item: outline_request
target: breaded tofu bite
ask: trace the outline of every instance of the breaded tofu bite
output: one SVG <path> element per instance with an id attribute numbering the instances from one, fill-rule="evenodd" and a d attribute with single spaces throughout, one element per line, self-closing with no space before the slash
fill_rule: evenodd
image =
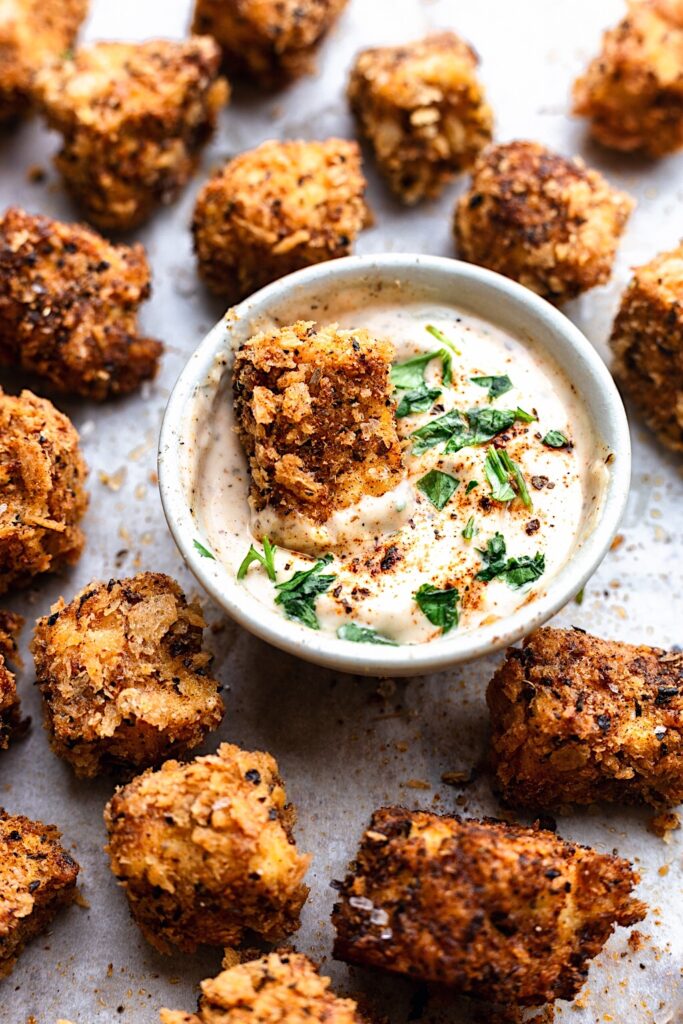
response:
<path id="1" fill-rule="evenodd" d="M 473 48 L 452 32 L 442 32 L 403 46 L 367 49 L 358 55 L 349 80 L 348 97 L 360 131 L 370 142 L 380 170 L 392 190 L 404 203 L 411 204 L 424 198 L 437 196 L 456 174 L 470 167 L 478 154 L 491 139 L 493 116 L 476 73 L 478 58 Z"/>
<path id="2" fill-rule="evenodd" d="M 597 171 L 587 168 L 580 158 L 567 159 L 534 142 L 515 141 L 487 148 L 475 164 L 469 189 L 458 201 L 454 225 L 458 253 L 464 259 L 504 274 L 555 303 L 561 303 L 607 281 L 610 276 L 618 242 L 635 202 L 629 196 L 613 188 Z"/>
<path id="3" fill-rule="evenodd" d="M 314 1024 L 364 1024 L 364 1017 L 359 1013 L 355 1000 L 338 998 L 330 988 L 330 979 L 319 974 L 316 966 L 305 955 L 285 949 L 265 955 L 258 959 L 235 965 L 223 971 L 216 977 L 202 981 L 197 1015 L 162 1009 L 160 1013 L 162 1024 L 244 1024 L 248 1019 L 255 1024 L 301 1024 L 304 1020 Z"/>
<path id="4" fill-rule="evenodd" d="M 7 395 L 0 387 L 0 594 L 28 583 L 38 574 L 57 571 L 78 561 L 84 544 L 84 536 L 79 524 L 89 502 L 84 487 L 87 470 L 80 450 L 78 435 L 70 420 L 50 402 L 24 390 L 20 396 Z"/>
<path id="5" fill-rule="evenodd" d="M 505 800 L 515 806 L 556 811 L 558 807 L 604 800 L 628 803 L 643 801 L 656 805 L 674 805 L 683 801 L 683 656 L 652 647 L 604 640 L 575 629 L 542 628 L 526 639 L 521 649 L 512 647 L 488 686 L 487 699 L 491 720 L 491 759 L 497 785 Z"/>
<path id="6" fill-rule="evenodd" d="M 22 616 L 8 611 L 0 611 L 0 749 L 7 749 L 12 737 L 25 730 L 29 723 L 21 720 L 19 696 L 17 692 L 15 676 L 8 665 L 12 664 L 22 664 L 18 654 L 16 639 L 24 623 Z"/>
<path id="7" fill-rule="evenodd" d="M 137 319 L 138 306 L 150 295 L 150 272 L 143 246 L 113 245 L 84 225 L 67 224 L 12 207 L 0 221 L 0 363 L 38 374 L 59 390 L 99 400 L 132 391 L 157 373 L 162 344 L 140 334 Z"/>
<path id="8" fill-rule="evenodd" d="M 487 820 L 467 820 L 389 806 L 375 812 L 332 914 L 337 933 L 333 955 L 338 959 L 449 986 L 455 991 L 499 1004 L 539 1005 L 558 998 L 571 999 L 585 982 L 589 961 L 599 952 L 617 924 L 627 926 L 643 918 L 646 906 L 630 895 L 638 878 L 628 861 L 564 841 L 552 832 Z"/>
<path id="9" fill-rule="evenodd" d="M 683 244 L 671 251 L 661 253 L 648 263 L 635 269 L 633 277 L 621 300 L 620 308 L 613 324 L 610 342 L 614 355 L 613 372 L 622 390 L 640 408 L 646 422 L 664 445 L 675 451 L 683 451 Z"/>
<path id="10" fill-rule="evenodd" d="M 229 75 L 249 78 L 259 87 L 270 90 L 315 70 L 315 52 L 324 37 L 337 20 L 349 0 L 196 0 L 192 31 L 213 36 L 222 49 L 224 66 Z"/>
<path id="11" fill-rule="evenodd" d="M 145 572 L 129 579 L 90 583 L 67 605 L 62 598 L 52 606 L 50 614 L 38 620 L 32 644 L 37 680 L 43 698 L 47 730 L 54 753 L 70 763 L 78 776 L 93 777 L 103 771 L 118 768 L 135 769 L 158 764 L 166 757 L 186 752 L 200 744 L 208 732 L 218 727 L 224 710 L 217 682 L 209 674 L 212 656 L 202 649 L 204 621 L 198 602 L 188 603 L 179 585 L 165 574 Z"/>
<path id="12" fill-rule="evenodd" d="M 54 826 L 31 820 L 23 816 L 11 816 L 0 807 L 0 978 L 9 974 L 25 944 L 46 929 L 59 910 L 73 902 L 79 867 L 59 842 L 61 832 Z"/>
<path id="13" fill-rule="evenodd" d="M 4 0 L 0 9 L 0 123 L 11 121 L 25 114 L 30 106 L 33 74 L 45 64 L 63 55 L 74 43 L 80 26 L 88 11 L 88 0 Z"/>
<path id="14" fill-rule="evenodd" d="M 174 946 L 190 953 L 202 944 L 232 947 L 239 944 L 247 930 L 267 941 L 280 940 L 298 929 L 300 911 L 309 891 L 302 882 L 311 858 L 298 853 L 292 833 L 296 813 L 288 802 L 275 760 L 269 754 L 245 751 L 233 745 L 222 744 L 216 754 L 200 757 L 187 764 L 168 760 L 158 772 L 148 771 L 117 791 L 105 810 L 111 868 L 125 890 L 132 915 L 148 941 L 160 951 L 168 954 Z"/>
<path id="15" fill-rule="evenodd" d="M 590 132 L 597 141 L 613 149 L 623 151 L 639 151 L 656 158 L 676 151 L 683 147 L 683 0 L 628 0 L 628 13 L 618 25 L 604 34 L 601 52 L 574 85 L 574 113 L 590 119 Z"/>
<path id="16" fill-rule="evenodd" d="M 171 203 L 196 170 L 201 150 L 214 132 L 218 111 L 228 98 L 227 82 L 218 76 L 221 51 L 210 37 L 192 37 L 183 41 L 157 40 L 135 43 L 101 42 L 78 50 L 72 58 L 55 62 L 39 72 L 35 80 L 36 98 L 49 126 L 61 133 L 64 142 L 54 161 L 71 193 L 84 209 L 89 220 L 103 229 L 129 230 L 145 221 L 158 205 Z"/>
<path id="17" fill-rule="evenodd" d="M 364 197 L 366 182 L 361 169 L 360 150 L 355 142 L 333 138 L 323 141 L 269 141 L 233 159 L 203 187 L 198 197 L 193 218 L 194 245 L 200 273 L 210 289 L 233 303 L 266 284 L 297 269 L 350 254 L 359 231 L 371 220 Z"/>
<path id="18" fill-rule="evenodd" d="M 256 334 L 236 352 L 233 373 L 235 409 L 240 437 L 249 461 L 251 477 L 250 503 L 257 512 L 269 506 L 281 518 L 303 516 L 318 523 L 324 523 L 333 512 L 358 502 L 365 495 L 379 496 L 397 485 L 403 474 L 402 451 L 397 432 L 389 373 L 394 352 L 390 341 L 373 337 L 365 329 L 351 330 L 301 321 L 293 325 Z"/>

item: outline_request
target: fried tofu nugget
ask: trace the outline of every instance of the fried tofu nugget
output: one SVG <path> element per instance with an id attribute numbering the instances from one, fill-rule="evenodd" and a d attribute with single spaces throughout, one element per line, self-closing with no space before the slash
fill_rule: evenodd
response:
<path id="1" fill-rule="evenodd" d="M 21 722 L 20 703 L 17 692 L 15 676 L 8 666 L 8 662 L 20 664 L 16 641 L 17 636 L 23 626 L 24 620 L 19 614 L 0 610 L 0 750 L 8 747 L 12 736 L 22 731 L 28 723 Z"/>
<path id="2" fill-rule="evenodd" d="M 620 307 L 613 325 L 610 342 L 615 357 L 613 371 L 622 390 L 640 408 L 646 422 L 664 445 L 675 451 L 683 451 L 683 244 L 671 251 L 661 253 L 648 263 L 635 269 L 631 282 L 622 297 Z"/>
<path id="3" fill-rule="evenodd" d="M 255 1024 L 301 1024 L 305 1021 L 315 1024 L 365 1024 L 354 1000 L 338 998 L 330 989 L 330 979 L 319 974 L 316 965 L 305 956 L 290 950 L 280 950 L 251 961 L 236 965 L 223 971 L 216 977 L 202 982 L 198 1013 L 196 1015 L 162 1009 L 160 1013 L 162 1024 L 245 1024 L 248 1020 Z"/>
<path id="4" fill-rule="evenodd" d="M 601 52 L 574 85 L 574 113 L 590 119 L 590 132 L 597 141 L 613 149 L 623 151 L 639 151 L 656 158 L 683 148 L 683 0 L 628 0 L 628 14 L 619 24 L 604 34 Z"/>
<path id="5" fill-rule="evenodd" d="M 281 517 L 303 516 L 321 524 L 336 510 L 353 505 L 365 495 L 379 496 L 397 485 L 403 474 L 401 447 L 396 428 L 389 373 L 394 351 L 391 342 L 373 337 L 365 330 L 341 330 L 335 325 L 323 326 L 301 321 L 293 325 L 255 335 L 236 352 L 233 373 L 236 418 L 251 470 L 251 504 L 258 512 L 268 506 Z"/>
<path id="6" fill-rule="evenodd" d="M 356 143 L 334 138 L 323 141 L 270 141 L 233 159 L 203 187 L 198 197 L 193 218 L 194 244 L 201 276 L 212 290 L 234 303 L 264 285 L 294 270 L 350 254 L 357 235 L 371 219 L 364 197 L 366 182 L 362 174 L 360 151 Z"/>
<path id="7" fill-rule="evenodd" d="M 489 268 L 515 280 L 555 303 L 561 303 L 607 281 L 610 276 L 618 242 L 635 203 L 629 196 L 613 188 L 597 171 L 587 168 L 580 158 L 567 159 L 534 142 L 516 141 L 488 148 L 475 164 L 469 189 L 457 203 L 454 228 L 459 255 L 468 261 Z"/>
<path id="8" fill-rule="evenodd" d="M 309 890 L 302 882 L 311 858 L 298 853 L 292 833 L 295 817 L 274 759 L 266 753 L 244 751 L 234 745 L 222 744 L 215 755 L 200 757 L 186 765 L 168 760 L 158 772 L 148 771 L 117 791 L 105 810 L 111 868 L 127 893 L 131 912 L 149 943 L 165 954 L 175 947 L 191 952 L 202 944 L 234 947 L 248 930 L 268 941 L 280 940 L 299 928 L 299 914 Z"/>
<path id="9" fill-rule="evenodd" d="M 3 0 L 0 12 L 0 123 L 11 121 L 25 114 L 30 106 L 33 74 L 43 65 L 63 55 L 74 43 L 80 26 L 88 11 L 88 0 Z"/>
<path id="10" fill-rule="evenodd" d="M 572 999 L 586 979 L 589 961 L 599 952 L 616 925 L 630 925 L 643 918 L 646 907 L 630 895 L 638 878 L 627 861 L 567 842 L 551 832 L 492 821 L 467 820 L 389 806 L 375 812 L 352 869 L 343 884 L 332 916 L 336 931 L 335 958 L 449 986 L 459 992 L 500 1004 L 538 1005 L 559 998 Z"/>
<path id="11" fill-rule="evenodd" d="M 145 572 L 129 579 L 90 583 L 67 605 L 63 598 L 53 605 L 50 614 L 38 620 L 32 643 L 37 682 L 43 697 L 47 728 L 54 753 L 70 763 L 77 775 L 90 778 L 109 768 L 139 768 L 157 764 L 166 757 L 186 752 L 200 744 L 208 732 L 218 727 L 224 710 L 217 682 L 208 674 L 212 658 L 202 647 L 204 621 L 198 603 L 188 603 L 179 585 L 165 574 Z"/>
<path id="12" fill-rule="evenodd" d="M 31 820 L 23 816 L 12 816 L 0 808 L 0 978 L 9 974 L 25 944 L 46 929 L 59 910 L 73 902 L 79 867 L 59 842 L 61 832 L 54 826 Z"/>
<path id="13" fill-rule="evenodd" d="M 196 0 L 193 27 L 194 32 L 213 36 L 222 49 L 224 66 L 231 76 L 248 77 L 259 87 L 270 90 L 315 70 L 315 52 L 324 37 L 337 20 L 349 0 Z"/>
<path id="14" fill-rule="evenodd" d="M 84 225 L 67 224 L 15 208 L 8 210 L 0 222 L 0 363 L 39 374 L 59 390 L 99 400 L 131 391 L 156 374 L 162 345 L 157 341 L 139 334 L 137 308 L 150 295 L 150 272 L 143 246 L 113 245 Z"/>
<path id="15" fill-rule="evenodd" d="M 558 807 L 604 800 L 628 803 L 643 801 L 657 806 L 683 802 L 683 655 L 668 653 L 657 648 L 604 640 L 575 629 L 542 628 L 526 639 L 522 648 L 509 648 L 505 661 L 489 683 L 487 698 L 491 719 L 491 755 L 496 781 L 505 800 L 514 805 L 556 811 Z"/>
<path id="16" fill-rule="evenodd" d="M 88 219 L 100 228 L 126 231 L 144 222 L 158 205 L 171 203 L 196 170 L 201 150 L 214 132 L 218 111 L 228 99 L 227 82 L 218 76 L 221 51 L 210 37 L 194 37 L 181 41 L 155 40 L 138 43 L 101 42 L 78 50 L 72 58 L 53 63 L 36 74 L 34 93 L 49 126 L 61 133 L 64 141 L 55 161 L 70 192 L 83 207 Z"/>
<path id="17" fill-rule="evenodd" d="M 38 574 L 58 570 L 77 561 L 84 545 L 84 537 L 79 524 L 89 500 L 83 486 L 87 471 L 80 449 L 78 435 L 70 420 L 46 400 L 24 390 L 19 397 L 8 395 L 0 389 L 0 594 L 28 583 Z"/>
<path id="18" fill-rule="evenodd" d="M 405 203 L 412 204 L 424 198 L 437 196 L 456 174 L 470 167 L 478 154 L 491 140 L 493 117 L 476 74 L 478 59 L 474 49 L 452 32 L 443 32 L 403 46 L 368 49 L 358 55 L 349 80 L 348 97 L 361 132 L 370 142 L 380 170 L 394 193 Z"/>

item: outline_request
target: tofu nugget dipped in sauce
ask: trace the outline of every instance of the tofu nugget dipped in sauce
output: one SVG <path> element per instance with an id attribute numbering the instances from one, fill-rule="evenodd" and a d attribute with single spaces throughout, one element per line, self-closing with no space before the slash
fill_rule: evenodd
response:
<path id="1" fill-rule="evenodd" d="M 0 610 L 0 749 L 7 749 L 13 736 L 24 730 L 28 723 L 21 721 L 19 697 L 17 691 L 15 677 L 7 663 L 21 664 L 17 649 L 16 638 L 22 627 L 24 620 L 19 614 Z"/>
<path id="2" fill-rule="evenodd" d="M 648 263 L 635 269 L 633 277 L 621 300 L 621 304 L 613 326 L 610 342 L 615 357 L 613 371 L 622 390 L 640 409 L 648 426 L 655 432 L 662 443 L 674 451 L 683 451 L 683 244 L 672 251 L 661 253 Z"/>
<path id="3" fill-rule="evenodd" d="M 314 1024 L 364 1024 L 365 1019 L 360 1013 L 354 1000 L 338 998 L 330 988 L 330 979 L 319 974 L 315 964 L 302 954 L 285 949 L 265 955 L 258 959 L 236 965 L 224 970 L 216 977 L 202 981 L 197 1015 L 163 1009 L 160 1013 L 162 1024 L 241 1024 L 248 1019 L 255 1024 L 301 1024 L 304 1020 Z"/>
<path id="4" fill-rule="evenodd" d="M 574 85 L 574 113 L 589 118 L 591 134 L 597 141 L 616 150 L 639 151 L 653 157 L 660 157 L 683 148 L 683 0 L 628 0 L 628 12 L 619 24 L 604 34 L 601 52 Z"/>
<path id="5" fill-rule="evenodd" d="M 244 751 L 234 745 L 222 744 L 216 753 L 184 764 L 168 760 L 158 772 L 147 771 L 116 793 L 105 810 L 111 868 L 125 890 L 132 914 L 150 944 L 166 954 L 176 947 L 192 953 L 200 944 L 234 947 L 247 931 L 269 942 L 284 938 L 299 928 L 299 913 L 309 891 L 302 883 L 310 858 L 298 853 L 292 833 L 296 813 L 288 802 L 275 760 L 269 754 Z"/>
<path id="6" fill-rule="evenodd" d="M 360 149 L 355 142 L 333 138 L 323 141 L 270 141 L 233 159 L 203 187 L 197 200 L 193 221 L 194 244 L 200 273 L 210 288 L 234 303 L 267 283 L 300 268 L 350 254 L 359 231 L 371 220 L 364 198 L 366 182 L 361 169 Z"/>
<path id="7" fill-rule="evenodd" d="M 10 121 L 26 113 L 30 106 L 33 74 L 44 64 L 62 56 L 73 45 L 80 26 L 88 11 L 88 0 L 3 0 L 0 17 L 0 123 Z"/>
<path id="8" fill-rule="evenodd" d="M 558 807 L 604 800 L 673 805 L 683 802 L 683 655 L 669 653 L 656 648 L 603 640 L 578 630 L 542 628 L 525 640 L 523 648 L 508 649 L 506 660 L 489 683 L 487 698 L 491 719 L 491 756 L 497 784 L 505 800 L 514 805 L 556 811 Z"/>
<path id="9" fill-rule="evenodd" d="M 145 221 L 158 205 L 171 203 L 195 171 L 202 149 L 213 133 L 219 110 L 229 94 L 225 80 L 219 77 L 220 50 L 210 37 L 192 37 L 183 41 L 155 40 L 137 43 L 100 42 L 77 51 L 74 57 L 54 63 L 39 72 L 35 81 L 36 98 L 49 126 L 63 135 L 63 145 L 55 160 L 69 190 L 95 225 L 110 230 L 130 230 Z"/>
<path id="10" fill-rule="evenodd" d="M 0 222 L 0 363 L 38 374 L 59 390 L 99 400 L 131 391 L 156 374 L 162 344 L 138 333 L 137 308 L 150 295 L 150 272 L 143 246 L 114 246 L 92 230 L 79 224 L 67 224 L 15 208 L 8 210 Z"/>
<path id="11" fill-rule="evenodd" d="M 59 842 L 61 834 L 55 826 L 31 820 L 23 816 L 12 816 L 0 808 L 0 979 L 10 973 L 25 944 L 46 929 L 59 910 L 73 902 L 79 867 Z"/>
<path id="12" fill-rule="evenodd" d="M 337 959 L 448 986 L 455 991 L 499 1004 L 539 1005 L 558 998 L 571 999 L 585 982 L 590 960 L 597 955 L 617 924 L 627 926 L 644 918 L 645 906 L 630 894 L 638 878 L 627 861 L 567 842 L 551 832 L 492 821 L 467 820 L 387 806 L 374 813 L 350 873 L 342 885 L 332 918 L 337 931 L 334 954 Z"/>
<path id="13" fill-rule="evenodd" d="M 219 726 L 224 710 L 217 683 L 209 674 L 212 656 L 202 649 L 204 620 L 198 603 L 188 603 L 179 585 L 165 574 L 143 573 L 128 579 L 90 584 L 68 604 L 62 599 L 52 606 L 50 614 L 37 621 L 32 647 L 51 745 L 56 754 L 70 763 L 78 776 L 92 777 L 107 769 L 145 767 L 159 763 L 163 758 L 188 751 L 201 743 L 208 732 Z"/>
<path id="14" fill-rule="evenodd" d="M 407 204 L 414 203 L 426 197 L 435 197 L 456 174 L 468 168 L 491 138 L 493 117 L 476 74 L 478 59 L 474 49 L 452 32 L 442 32 L 402 46 L 367 49 L 359 54 L 352 70 L 348 88 L 349 100 L 361 132 L 370 141 L 380 170 L 394 193 Z"/>
<path id="15" fill-rule="evenodd" d="M 87 471 L 80 450 L 78 436 L 71 422 L 48 401 L 24 390 L 20 396 L 9 396 L 0 389 L 0 594 L 31 581 L 34 576 L 49 571 L 56 571 L 77 561 L 83 548 L 84 537 L 79 524 L 87 506 L 88 498 L 83 486 Z"/>
<path id="16" fill-rule="evenodd" d="M 593 287 L 606 283 L 610 276 L 618 242 L 635 203 L 629 196 L 611 187 L 601 174 L 589 168 L 579 158 L 567 159 L 534 142 L 515 141 L 486 149 L 475 164 L 469 189 L 457 202 L 454 228 L 459 255 L 465 259 L 508 276 L 555 303 L 562 303 Z"/>
<path id="17" fill-rule="evenodd" d="M 230 75 L 247 77 L 262 89 L 274 89 L 315 70 L 315 51 L 337 19 L 349 0 L 196 0 L 193 27 L 194 32 L 213 36 L 222 49 L 224 66 Z"/>

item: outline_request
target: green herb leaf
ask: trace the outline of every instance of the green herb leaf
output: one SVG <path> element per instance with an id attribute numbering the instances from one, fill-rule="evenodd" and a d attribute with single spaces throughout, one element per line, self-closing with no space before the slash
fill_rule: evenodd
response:
<path id="1" fill-rule="evenodd" d="M 452 587 L 443 589 L 439 589 L 430 584 L 423 584 L 415 593 L 414 597 L 422 612 L 433 625 L 439 626 L 444 634 L 450 631 L 453 627 L 458 625 L 459 619 L 458 605 L 459 595 L 457 588 Z"/>
<path id="2" fill-rule="evenodd" d="M 405 362 L 392 365 L 390 375 L 393 386 L 399 390 L 409 390 L 418 388 L 425 383 L 425 375 L 427 366 L 433 359 L 440 358 L 442 365 L 442 378 L 444 384 L 450 384 L 452 377 L 452 353 L 448 350 L 441 348 L 413 358 Z"/>
<path id="3" fill-rule="evenodd" d="M 501 533 L 497 533 L 488 541 L 485 549 L 477 549 L 485 564 L 484 568 L 478 572 L 475 578 L 484 582 L 489 582 L 498 577 L 513 589 L 518 589 L 522 586 L 539 578 L 545 570 L 545 556 L 539 552 L 532 558 L 528 556 L 521 556 L 517 558 L 507 558 L 505 541 Z"/>
<path id="4" fill-rule="evenodd" d="M 555 449 L 559 449 L 568 447 L 570 443 L 568 438 L 561 431 L 551 430 L 542 438 L 542 443 L 546 446 Z"/>
<path id="5" fill-rule="evenodd" d="M 533 505 L 523 474 L 519 465 L 511 459 L 505 450 L 501 448 L 500 456 L 506 469 L 512 478 L 519 496 L 523 503 L 527 508 L 531 509 Z"/>
<path id="6" fill-rule="evenodd" d="M 528 423 L 534 422 L 536 420 L 536 416 L 527 412 L 519 407 L 515 408 L 515 419 L 521 422 Z"/>
<path id="7" fill-rule="evenodd" d="M 576 604 L 580 606 L 583 604 L 585 593 L 585 588 L 582 588 L 575 596 L 574 600 Z"/>
<path id="8" fill-rule="evenodd" d="M 282 606 L 287 617 L 299 621 L 313 629 L 319 629 L 319 623 L 315 611 L 315 604 L 317 596 L 327 591 L 332 583 L 336 578 L 336 574 L 321 574 L 321 570 L 333 560 L 333 555 L 327 554 L 309 569 L 295 572 L 290 579 L 275 585 L 279 593 L 275 599 L 275 603 Z"/>
<path id="9" fill-rule="evenodd" d="M 475 488 L 479 486 L 479 482 L 475 480 L 472 480 L 468 482 L 466 489 L 466 495 L 469 495 Z"/>
<path id="10" fill-rule="evenodd" d="M 197 539 L 193 539 L 193 544 L 195 548 L 199 553 L 203 557 L 213 560 L 215 560 L 215 556 L 199 541 Z"/>
<path id="11" fill-rule="evenodd" d="M 491 495 L 494 500 L 501 502 L 512 501 L 516 495 L 509 481 L 509 474 L 502 461 L 499 451 L 492 446 L 487 451 L 484 470 L 488 482 L 491 488 Z"/>
<path id="12" fill-rule="evenodd" d="M 478 530 L 476 529 L 475 524 L 475 519 L 472 515 L 468 520 L 466 525 L 462 532 L 462 536 L 466 541 L 470 541 Z"/>
<path id="13" fill-rule="evenodd" d="M 438 328 L 433 325 L 427 325 L 426 330 L 442 344 L 451 349 L 456 355 L 460 356 L 462 353 L 452 341 Z"/>
<path id="14" fill-rule="evenodd" d="M 434 468 L 417 482 L 417 487 L 430 501 L 438 510 L 442 510 L 448 502 L 457 488 L 460 481 L 451 475 Z"/>
<path id="15" fill-rule="evenodd" d="M 490 407 L 471 408 L 465 414 L 453 410 L 413 431 L 410 436 L 418 439 L 413 445 L 413 454 L 419 454 L 444 441 L 446 442 L 445 453 L 455 453 L 466 447 L 474 446 L 486 443 L 502 432 L 510 428 L 519 417 L 518 410 L 495 409 Z"/>
<path id="16" fill-rule="evenodd" d="M 416 430 L 412 432 L 410 436 L 416 439 L 413 445 L 413 453 L 417 455 L 453 437 L 456 432 L 461 431 L 467 432 L 467 428 L 460 413 L 456 410 L 452 410 L 444 415 L 428 422 Z"/>
<path id="17" fill-rule="evenodd" d="M 489 399 L 492 401 L 511 390 L 513 385 L 508 375 L 499 375 L 497 376 L 486 376 L 470 378 L 471 382 L 483 388 L 487 388 Z"/>
<path id="18" fill-rule="evenodd" d="M 429 388 L 423 381 L 417 388 L 404 392 L 402 396 L 396 412 L 397 418 L 402 418 L 417 412 L 423 412 L 429 410 L 436 399 L 441 395 L 442 391 L 440 387 Z"/>
<path id="19" fill-rule="evenodd" d="M 484 582 L 488 582 L 500 575 L 505 569 L 507 564 L 506 553 L 506 543 L 502 534 L 496 532 L 493 537 L 488 540 L 485 549 L 477 549 L 485 564 L 485 568 L 479 571 L 475 578 Z"/>
<path id="20" fill-rule="evenodd" d="M 356 623 L 351 622 L 341 625 L 337 630 L 337 637 L 343 640 L 359 643 L 367 643 L 383 645 L 398 646 L 396 642 L 381 635 L 371 628 L 357 625 Z"/>
<path id="21" fill-rule="evenodd" d="M 250 565 L 255 561 L 259 562 L 265 569 L 269 579 L 274 583 L 276 579 L 276 575 L 274 563 L 274 554 L 277 548 L 270 543 L 269 539 L 266 535 L 263 540 L 263 546 L 264 550 L 262 555 L 252 544 L 247 554 L 239 567 L 237 574 L 237 579 L 242 580 L 246 575 Z"/>

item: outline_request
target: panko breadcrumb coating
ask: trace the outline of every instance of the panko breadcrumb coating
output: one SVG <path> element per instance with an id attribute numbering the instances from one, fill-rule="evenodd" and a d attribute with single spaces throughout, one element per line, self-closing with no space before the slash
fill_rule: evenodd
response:
<path id="1" fill-rule="evenodd" d="M 8 662 L 20 664 L 17 648 L 16 638 L 22 627 L 24 620 L 19 614 L 0 610 L 0 749 L 7 749 L 12 736 L 20 732 L 27 723 L 21 723 L 20 704 L 14 675 L 8 666 Z"/>
<path id="2" fill-rule="evenodd" d="M 194 243 L 201 275 L 211 289 L 234 303 L 267 283 L 300 268 L 350 254 L 357 235 L 369 221 L 370 214 L 364 198 L 366 183 L 361 170 L 360 150 L 355 142 L 333 138 L 323 141 L 269 141 L 233 159 L 203 187 L 198 197 L 193 218 Z"/>
<path id="3" fill-rule="evenodd" d="M 335 511 L 355 503 L 365 495 L 379 496 L 397 485 L 403 473 L 401 447 L 396 428 L 389 372 L 394 353 L 392 343 L 372 336 L 365 330 L 341 330 L 335 325 L 323 326 L 301 321 L 293 325 L 255 335 L 236 352 L 233 373 L 235 408 L 242 443 L 248 456 L 251 474 L 251 504 L 257 511 L 269 506 L 280 516 L 295 518 L 298 514 L 322 524 Z"/>
<path id="4" fill-rule="evenodd" d="M 202 148 L 213 134 L 219 109 L 228 100 L 227 82 L 218 76 L 221 51 L 209 37 L 193 37 L 182 41 L 156 40 L 137 43 L 100 42 L 78 50 L 73 58 L 53 63 L 36 74 L 35 89 L 38 102 L 50 126 L 63 135 L 63 145 L 54 161 L 71 193 L 83 207 L 89 220 L 104 229 L 128 230 L 144 222 L 158 205 L 171 203 L 195 171 Z"/>
<path id="5" fill-rule="evenodd" d="M 542 628 L 526 639 L 521 649 L 509 648 L 506 660 L 490 681 L 487 696 L 491 720 L 491 756 L 496 782 L 505 800 L 516 806 L 556 811 L 558 807 L 604 800 L 626 803 L 645 801 L 654 805 L 674 805 L 683 801 L 683 656 L 656 648 L 600 639 L 576 629 Z"/>
<path id="6" fill-rule="evenodd" d="M 45 929 L 60 909 L 73 901 L 79 866 L 58 841 L 61 834 L 55 826 L 32 821 L 23 816 L 12 816 L 0 808 L 0 978 L 9 974 L 25 944 Z"/>
<path id="7" fill-rule="evenodd" d="M 201 994 L 197 1015 L 162 1009 L 160 1013 L 162 1024 L 245 1024 L 248 1020 L 256 1024 L 300 1024 L 304 1021 L 316 1024 L 365 1024 L 354 1000 L 338 998 L 330 989 L 330 979 L 319 974 L 316 966 L 305 956 L 290 950 L 280 950 L 251 961 L 236 965 L 201 983 Z"/>
<path id="8" fill-rule="evenodd" d="M 601 52 L 574 85 L 574 113 L 589 118 L 591 135 L 600 143 L 620 151 L 640 151 L 653 157 L 659 157 L 683 148 L 683 0 L 628 0 L 628 13 L 618 25 L 604 34 Z"/>
<path id="9" fill-rule="evenodd" d="M 200 757 L 186 765 L 168 760 L 158 772 L 145 772 L 115 794 L 105 810 L 112 870 L 126 891 L 132 915 L 151 944 L 166 954 L 175 946 L 190 952 L 202 944 L 234 947 L 248 930 L 267 941 L 280 940 L 299 928 L 299 914 L 309 890 L 302 882 L 311 858 L 298 853 L 292 832 L 296 812 L 288 802 L 275 760 L 269 754 L 245 751 L 233 745 L 222 744 L 215 755 Z"/>
<path id="10" fill-rule="evenodd" d="M 368 49 L 358 55 L 350 76 L 348 95 L 361 132 L 371 143 L 380 170 L 394 193 L 404 202 L 412 204 L 426 197 L 436 197 L 455 175 L 471 166 L 477 155 L 491 139 L 493 118 L 476 74 L 478 59 L 474 49 L 452 32 L 442 32 L 403 46 Z"/>
<path id="11" fill-rule="evenodd" d="M 675 451 L 683 451 L 683 243 L 674 250 L 660 254 L 647 264 L 636 268 L 632 279 L 622 298 L 620 308 L 613 325 L 610 342 L 615 355 L 613 371 L 621 388 L 643 413 L 645 420 L 663 444 Z"/>
<path id="12" fill-rule="evenodd" d="M 194 32 L 213 36 L 222 49 L 224 65 L 230 76 L 246 76 L 263 89 L 276 88 L 315 70 L 315 51 L 339 16 L 349 0 L 196 0 L 193 27 Z"/>
<path id="13" fill-rule="evenodd" d="M 50 614 L 38 620 L 32 645 L 38 683 L 44 700 L 46 726 L 54 752 L 71 764 L 78 776 L 92 777 L 109 768 L 143 768 L 196 747 L 220 723 L 224 709 L 217 682 L 208 675 L 212 656 L 202 649 L 204 621 L 198 603 L 188 603 L 179 585 L 165 574 L 145 572 L 129 579 L 90 583 L 68 604 L 62 599 L 52 606 Z"/>
<path id="14" fill-rule="evenodd" d="M 554 302 L 563 302 L 609 280 L 618 242 L 634 204 L 629 196 L 615 189 L 596 171 L 589 169 L 579 158 L 567 159 L 534 142 L 516 141 L 488 148 L 475 164 L 469 189 L 458 201 L 455 219 L 455 234 L 459 255 L 468 261 L 504 274 Z"/>
<path id="15" fill-rule="evenodd" d="M 572 999 L 586 979 L 589 961 L 599 952 L 617 924 L 630 925 L 643 918 L 646 907 L 630 895 L 638 878 L 628 861 L 564 841 L 551 832 L 487 820 L 468 820 L 387 806 L 375 812 L 350 873 L 342 885 L 332 918 L 337 931 L 334 956 L 350 963 L 382 969 L 424 981 L 441 983 L 459 992 L 500 1004 L 538 1005 L 559 998 Z"/>
<path id="16" fill-rule="evenodd" d="M 36 373 L 60 390 L 100 400 L 136 389 L 142 381 L 154 377 L 162 349 L 160 342 L 140 335 L 137 320 L 137 309 L 150 293 L 150 273 L 143 246 L 115 246 L 84 225 L 67 224 L 12 207 L 0 221 L 0 363 Z"/>
<path id="17" fill-rule="evenodd" d="M 33 74 L 44 64 L 62 56 L 74 43 L 80 26 L 88 11 L 89 0 L 3 0 L 0 12 L 0 123 L 10 121 L 24 114 L 30 106 Z"/>
<path id="18" fill-rule="evenodd" d="M 37 574 L 58 570 L 77 561 L 84 545 L 84 537 L 79 524 L 89 501 L 83 486 L 87 472 L 80 449 L 77 433 L 70 420 L 46 400 L 24 390 L 20 396 L 7 395 L 0 387 L 0 594 L 29 582 Z"/>

